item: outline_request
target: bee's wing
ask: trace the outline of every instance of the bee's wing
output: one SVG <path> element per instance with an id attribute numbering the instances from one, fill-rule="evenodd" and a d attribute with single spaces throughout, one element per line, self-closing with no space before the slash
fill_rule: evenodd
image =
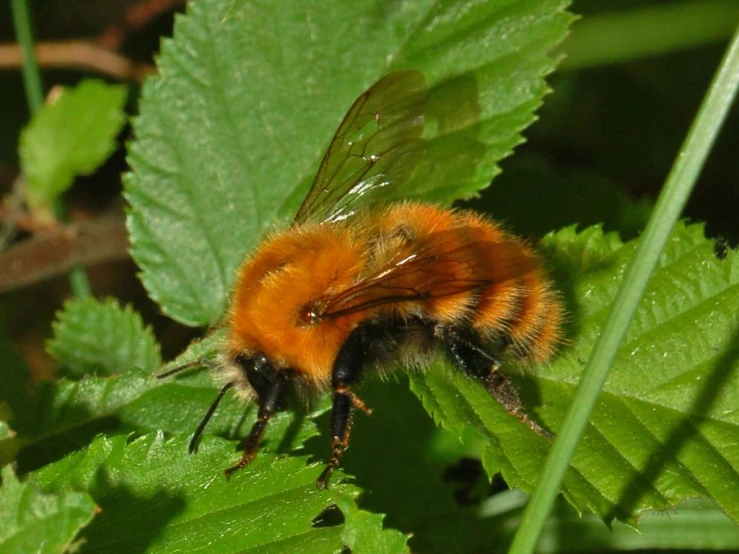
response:
<path id="1" fill-rule="evenodd" d="M 378 81 L 355 101 L 337 130 L 325 155 L 312 186 L 297 213 L 295 221 L 337 221 L 351 216 L 359 199 L 377 189 L 401 183 L 410 176 L 425 151 L 425 141 L 420 138 L 425 123 L 426 85 L 424 76 L 416 70 L 402 70 L 390 74 Z"/>
<path id="2" fill-rule="evenodd" d="M 481 289 L 493 284 L 491 273 L 481 269 L 492 260 L 486 260 L 486 253 L 495 249 L 495 266 L 493 270 L 495 283 L 517 278 L 539 266 L 536 258 L 523 252 L 520 243 L 512 241 L 491 242 L 482 240 L 471 240 L 467 242 L 446 241 L 443 232 L 436 234 L 421 247 L 412 252 L 400 254 L 383 267 L 364 277 L 357 283 L 337 294 L 319 301 L 322 308 L 317 315 L 321 318 L 335 318 L 394 303 L 416 302 L 433 298 L 441 298 Z"/>

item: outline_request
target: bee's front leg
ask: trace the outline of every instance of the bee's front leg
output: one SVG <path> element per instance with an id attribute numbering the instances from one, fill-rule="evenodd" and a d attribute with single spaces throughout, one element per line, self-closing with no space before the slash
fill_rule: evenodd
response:
<path id="1" fill-rule="evenodd" d="M 284 399 L 290 375 L 289 371 L 279 371 L 260 397 L 259 408 L 257 419 L 252 428 L 245 444 L 243 454 L 241 460 L 235 465 L 223 471 L 228 479 L 235 472 L 249 465 L 254 458 L 258 450 L 263 435 L 269 421 L 275 413 L 281 409 L 284 404 Z"/>

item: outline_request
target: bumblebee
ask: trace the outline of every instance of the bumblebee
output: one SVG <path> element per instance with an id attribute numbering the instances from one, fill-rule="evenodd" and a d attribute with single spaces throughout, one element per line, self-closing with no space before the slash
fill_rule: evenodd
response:
<path id="1" fill-rule="evenodd" d="M 408 180 L 426 150 L 423 138 L 426 100 L 426 81 L 419 71 L 405 70 L 385 76 L 356 100 L 338 128 L 309 191 L 290 226 L 265 238 L 240 267 L 226 319 L 227 334 L 215 372 L 223 387 L 192 438 L 191 452 L 224 394 L 231 389 L 244 401 L 259 403 L 258 417 L 246 441 L 241 461 L 225 471 L 227 476 L 251 463 L 270 418 L 284 406 L 288 390 L 294 389 L 308 398 L 332 391 L 331 457 L 317 484 L 325 487 L 349 441 L 353 410 L 371 411 L 356 393 L 363 373 L 397 367 L 422 370 L 440 350 L 456 369 L 476 378 L 503 407 L 537 433 L 551 437 L 548 432 L 526 416 L 515 387 L 500 370 L 501 360 L 510 357 L 539 363 L 551 357 L 561 337 L 562 303 L 534 250 L 521 239 L 504 231 L 498 224 L 476 213 L 417 202 L 382 203 L 387 188 L 400 186 Z"/>

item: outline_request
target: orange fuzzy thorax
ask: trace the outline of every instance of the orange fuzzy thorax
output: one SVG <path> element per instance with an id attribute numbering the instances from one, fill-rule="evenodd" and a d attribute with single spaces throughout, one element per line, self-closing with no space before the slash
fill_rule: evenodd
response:
<path id="1" fill-rule="evenodd" d="M 227 351 L 230 355 L 263 353 L 279 369 L 290 369 L 320 390 L 328 386 L 335 357 L 353 329 L 370 318 L 418 318 L 435 323 L 470 326 L 484 338 L 495 339 L 505 336 L 509 339 L 517 356 L 540 362 L 550 357 L 560 337 L 561 304 L 534 252 L 519 239 L 505 232 L 494 223 L 470 212 L 455 211 L 421 203 L 398 203 L 376 212 L 361 213 L 343 222 L 297 225 L 266 238 L 240 269 L 230 309 Z M 459 291 L 444 284 L 430 285 L 430 296 L 410 301 L 394 302 L 331 318 L 311 320 L 310 313 L 319 311 L 326 301 L 419 250 L 440 252 L 423 272 L 405 274 L 394 285 L 420 290 L 429 287 L 429 274 L 448 274 L 489 283 L 483 287 Z"/>

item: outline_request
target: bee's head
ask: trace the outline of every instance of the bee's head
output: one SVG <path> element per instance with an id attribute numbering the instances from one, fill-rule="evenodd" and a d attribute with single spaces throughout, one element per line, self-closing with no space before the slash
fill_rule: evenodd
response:
<path id="1" fill-rule="evenodd" d="M 273 365 L 263 353 L 256 353 L 252 355 L 241 353 L 232 358 L 234 369 L 236 369 L 236 375 L 231 376 L 236 385 L 236 389 L 243 395 L 256 398 L 261 401 L 274 380 L 276 375 L 276 371 Z M 249 387 L 252 391 L 248 391 Z"/>

